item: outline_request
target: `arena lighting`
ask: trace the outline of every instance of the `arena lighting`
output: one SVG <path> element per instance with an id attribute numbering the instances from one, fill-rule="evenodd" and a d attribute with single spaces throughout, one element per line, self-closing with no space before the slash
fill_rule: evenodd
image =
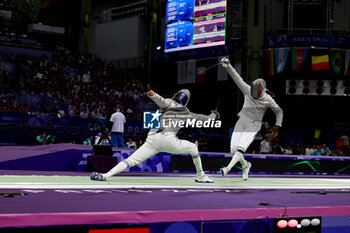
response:
<path id="1" fill-rule="evenodd" d="M 294 93 L 298 90 L 295 88 L 295 85 L 298 83 L 294 80 L 289 80 L 289 87 L 288 92 L 291 94 L 296 94 Z"/>
<path id="2" fill-rule="evenodd" d="M 321 219 L 315 218 L 311 220 L 311 224 L 312 226 L 316 226 L 320 225 L 321 221 L 319 220 Z"/>
<path id="3" fill-rule="evenodd" d="M 344 90 L 344 94 L 349 95 L 350 95 L 350 88 L 345 88 Z"/>
<path id="4" fill-rule="evenodd" d="M 277 226 L 280 228 L 284 228 L 288 226 L 288 222 L 285 220 L 281 220 L 277 222 Z"/>
<path id="5" fill-rule="evenodd" d="M 294 80 L 289 80 L 289 86 L 290 86 L 288 90 L 290 94 L 295 94 L 296 92 L 296 87 L 295 89 L 296 83 L 296 81 Z"/>
<path id="6" fill-rule="evenodd" d="M 344 87 L 350 87 L 350 80 L 345 80 L 344 83 Z"/>
<path id="7" fill-rule="evenodd" d="M 304 233 L 308 232 L 313 233 L 320 233 L 321 231 L 321 219 L 323 219 L 319 216 L 315 216 L 309 217 L 310 216 L 306 217 L 287 217 L 275 218 L 273 221 L 273 231 L 271 232 L 278 233 L 286 232 L 300 233 Z"/>
<path id="8" fill-rule="evenodd" d="M 318 80 L 317 83 L 318 88 L 319 87 L 323 87 L 324 86 L 324 82 L 322 80 Z"/>
<path id="9" fill-rule="evenodd" d="M 290 87 L 289 90 L 290 95 L 291 94 L 295 94 L 296 92 L 296 88 L 294 87 Z"/>
<path id="10" fill-rule="evenodd" d="M 309 88 L 306 87 L 302 89 L 304 90 L 302 91 L 304 95 L 305 93 L 305 95 L 309 94 L 310 91 Z"/>
<path id="11" fill-rule="evenodd" d="M 319 95 L 321 95 L 323 92 L 323 88 L 319 87 L 316 89 L 316 93 Z"/>
<path id="12" fill-rule="evenodd" d="M 332 80 L 330 83 L 330 86 L 334 88 L 338 87 L 337 86 L 337 81 L 336 80 Z"/>
<path id="13" fill-rule="evenodd" d="M 297 227 L 298 223 L 298 221 L 294 219 L 292 219 L 288 221 L 288 226 L 292 228 Z"/>
<path id="14" fill-rule="evenodd" d="M 301 226 L 303 227 L 307 227 L 310 226 L 311 222 L 309 219 L 303 219 L 301 222 Z"/>
<path id="15" fill-rule="evenodd" d="M 345 88 L 344 90 L 344 94 L 349 95 L 350 95 L 350 80 L 348 79 L 349 80 L 345 80 L 343 84 Z"/>
<path id="16" fill-rule="evenodd" d="M 308 87 L 310 84 L 311 83 L 307 80 L 304 80 L 303 83 L 304 88 L 303 89 L 302 93 L 306 95 L 309 94 L 310 90 Z"/>
<path id="17" fill-rule="evenodd" d="M 335 95 L 337 93 L 337 89 L 333 87 L 330 89 L 330 93 L 333 95 Z"/>
<path id="18" fill-rule="evenodd" d="M 296 85 L 296 81 L 295 80 L 291 80 L 290 79 L 289 84 L 291 87 L 295 87 Z"/>
<path id="19" fill-rule="evenodd" d="M 285 83 L 285 95 L 297 95 L 318 96 L 346 96 L 350 95 L 350 79 L 346 80 L 305 80 L 287 79 Z"/>

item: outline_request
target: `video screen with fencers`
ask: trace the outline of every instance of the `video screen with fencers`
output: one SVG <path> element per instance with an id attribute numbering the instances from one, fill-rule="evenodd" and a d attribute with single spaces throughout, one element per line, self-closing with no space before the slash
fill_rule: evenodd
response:
<path id="1" fill-rule="evenodd" d="M 226 8 L 227 4 L 226 0 L 168 0 L 166 8 L 166 24 L 167 24 L 165 32 L 165 48 L 164 52 L 173 52 L 183 50 L 207 47 L 212 46 L 225 45 L 226 27 Z"/>

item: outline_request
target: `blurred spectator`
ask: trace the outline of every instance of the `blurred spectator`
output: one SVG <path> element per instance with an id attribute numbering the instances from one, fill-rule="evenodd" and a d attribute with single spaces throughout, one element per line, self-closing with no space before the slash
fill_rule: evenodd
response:
<path id="1" fill-rule="evenodd" d="M 44 144 L 54 144 L 56 141 L 56 135 L 55 137 L 53 129 L 51 129 L 46 137 L 45 141 L 47 142 Z"/>
<path id="2" fill-rule="evenodd" d="M 335 153 L 338 156 L 348 156 L 349 154 L 349 147 L 347 143 L 346 144 L 346 139 L 344 140 L 345 139 L 340 137 L 336 140 Z"/>
<path id="3" fill-rule="evenodd" d="M 311 146 L 312 145 L 308 144 L 305 149 L 305 155 L 310 155 L 311 153 Z"/>
<path id="4" fill-rule="evenodd" d="M 92 145 L 93 143 L 93 135 L 89 135 L 89 137 L 83 141 L 83 145 Z"/>
<path id="5" fill-rule="evenodd" d="M 284 154 L 287 155 L 293 155 L 293 151 L 291 146 L 289 144 L 285 150 L 284 149 Z"/>
<path id="6" fill-rule="evenodd" d="M 65 112 L 62 106 L 60 106 L 58 112 L 58 117 L 64 117 L 65 116 Z"/>
<path id="7" fill-rule="evenodd" d="M 271 145 L 269 139 L 268 135 L 267 137 L 266 135 L 263 140 L 260 144 L 260 152 L 258 153 L 263 154 L 269 154 L 271 151 Z"/>
<path id="8" fill-rule="evenodd" d="M 36 138 L 36 141 L 38 145 L 45 145 L 46 143 L 46 133 L 43 129 L 43 131 L 41 131 L 40 136 L 39 134 Z"/>
<path id="9" fill-rule="evenodd" d="M 308 155 L 313 155 L 313 154 L 316 149 L 316 145 L 314 144 L 313 144 L 311 149 L 310 147 L 310 154 Z"/>
<path id="10" fill-rule="evenodd" d="M 275 154 L 284 154 L 284 150 L 281 145 L 277 142 L 276 141 L 272 148 L 272 153 Z"/>
<path id="11" fill-rule="evenodd" d="M 113 147 L 124 148 L 124 125 L 126 122 L 125 116 L 121 113 L 120 109 L 121 110 L 120 106 L 118 105 L 115 110 L 116 112 L 111 115 L 110 122 L 114 122 L 113 123 L 111 130 L 111 139 Z"/>
<path id="12" fill-rule="evenodd" d="M 322 155 L 328 156 L 329 154 L 330 156 L 330 151 L 329 147 L 325 144 L 323 144 L 322 147 L 321 152 L 322 150 Z"/>
<path id="13" fill-rule="evenodd" d="M 340 137 L 341 141 L 342 139 L 344 143 L 349 146 L 349 137 L 347 135 L 343 135 Z"/>
<path id="14" fill-rule="evenodd" d="M 136 149 L 137 147 L 136 143 L 134 142 L 136 141 L 131 140 L 133 139 L 129 137 L 127 142 L 126 143 L 127 148 L 129 148 Z"/>
<path id="15" fill-rule="evenodd" d="M 317 149 L 314 149 L 311 153 L 311 155 L 316 155 L 321 156 L 322 154 L 322 149 L 321 145 L 317 145 L 316 148 Z"/>
<path id="16" fill-rule="evenodd" d="M 88 118 L 89 117 L 89 113 L 87 108 L 84 106 L 81 111 L 80 114 L 80 118 Z"/>
<path id="17" fill-rule="evenodd" d="M 143 141 L 144 140 L 140 139 L 138 140 L 136 146 L 137 144 L 137 148 L 141 147 L 143 145 Z"/>

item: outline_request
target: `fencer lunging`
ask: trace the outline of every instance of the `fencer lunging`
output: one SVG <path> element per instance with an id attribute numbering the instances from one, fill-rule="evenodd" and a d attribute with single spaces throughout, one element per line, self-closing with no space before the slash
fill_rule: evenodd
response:
<path id="1" fill-rule="evenodd" d="M 251 167 L 251 163 L 246 161 L 243 154 L 252 142 L 255 136 L 262 126 L 262 120 L 265 113 L 268 108 L 272 109 L 276 116 L 276 122 L 272 129 L 272 135 L 277 137 L 279 129 L 282 125 L 283 113 L 282 109 L 278 106 L 272 97 L 266 93 L 266 82 L 262 79 L 257 79 L 252 82 L 250 86 L 247 84 L 231 65 L 229 59 L 223 58 L 220 63 L 227 71 L 244 95 L 244 103 L 242 108 L 238 115 L 239 119 L 236 123 L 231 138 L 230 149 L 233 156 L 228 166 L 220 169 L 222 176 L 225 176 L 235 165 L 239 161 L 242 165 L 243 174 L 242 175 L 244 180 L 248 180 L 248 175 Z"/>
<path id="2" fill-rule="evenodd" d="M 214 120 L 219 117 L 219 113 L 217 111 L 213 111 L 209 116 L 190 112 L 187 106 L 190 99 L 190 92 L 186 89 L 182 89 L 174 95 L 172 99 L 168 98 L 165 99 L 158 94 L 151 90 L 147 92 L 148 97 L 158 105 L 161 116 L 162 123 L 160 129 L 151 129 L 148 134 L 145 143 L 129 157 L 119 163 L 107 173 L 103 174 L 93 172 L 90 177 L 93 180 L 105 180 L 112 176 L 117 174 L 128 168 L 136 165 L 146 160 L 159 152 L 165 152 L 177 154 L 191 154 L 196 170 L 196 176 L 195 181 L 202 183 L 210 183 L 215 182 L 205 174 L 203 170 L 200 156 L 198 150 L 197 145 L 186 140 L 181 140 L 177 138 L 177 134 L 181 127 L 177 122 L 192 119 L 204 121 L 207 120 Z"/>

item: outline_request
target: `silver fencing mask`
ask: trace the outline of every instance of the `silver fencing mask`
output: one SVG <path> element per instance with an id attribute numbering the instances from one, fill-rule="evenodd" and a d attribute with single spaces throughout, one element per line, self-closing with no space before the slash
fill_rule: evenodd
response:
<path id="1" fill-rule="evenodd" d="M 172 101 L 173 100 L 183 105 L 183 106 L 187 106 L 188 102 L 189 102 L 190 98 L 191 95 L 189 90 L 187 89 L 183 89 L 179 91 L 172 97 Z"/>
<path id="2" fill-rule="evenodd" d="M 251 96 L 255 99 L 257 99 L 261 97 L 266 91 L 266 82 L 262 79 L 255 79 L 251 84 Z"/>

